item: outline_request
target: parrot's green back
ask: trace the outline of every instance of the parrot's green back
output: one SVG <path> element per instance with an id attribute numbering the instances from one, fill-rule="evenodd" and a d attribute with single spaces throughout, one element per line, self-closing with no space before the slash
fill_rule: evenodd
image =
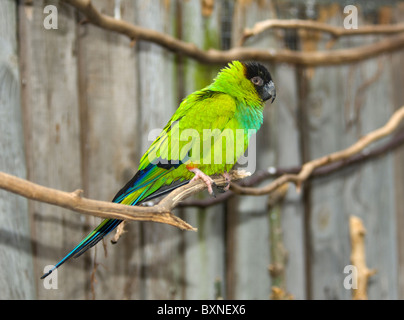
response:
<path id="1" fill-rule="evenodd" d="M 135 205 L 154 197 L 162 195 L 181 185 L 187 183 L 195 175 L 188 169 L 197 168 L 207 175 L 220 174 L 227 172 L 233 167 L 237 160 L 246 150 L 250 136 L 262 126 L 263 117 L 264 100 L 259 90 L 248 77 L 248 73 L 259 74 L 262 78 L 272 82 L 269 72 L 260 64 L 244 64 L 238 61 L 234 61 L 227 67 L 221 70 L 212 84 L 187 96 L 180 105 L 160 134 L 145 153 L 141 159 L 137 174 L 117 193 L 112 201 L 118 203 L 129 205 Z M 41 277 L 44 278 L 71 257 L 77 257 L 94 245 L 117 226 L 122 221 L 115 219 L 106 219 L 49 272 Z"/>

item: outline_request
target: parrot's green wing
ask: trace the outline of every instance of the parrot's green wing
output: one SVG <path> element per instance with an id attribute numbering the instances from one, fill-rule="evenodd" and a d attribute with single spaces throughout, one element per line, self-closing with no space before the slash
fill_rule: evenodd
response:
<path id="1" fill-rule="evenodd" d="M 125 203 L 123 204 L 133 205 L 149 197 L 160 188 L 164 185 L 169 185 L 178 180 L 183 179 L 184 164 L 191 159 L 189 154 L 195 144 L 203 134 L 204 129 L 217 129 L 222 131 L 234 116 L 236 109 L 236 105 L 233 99 L 229 95 L 208 90 L 201 90 L 189 96 L 182 103 L 160 134 L 145 153 L 141 159 L 137 175 L 124 187 L 120 191 L 114 198 L 114 202 Z"/>
<path id="2" fill-rule="evenodd" d="M 191 162 L 198 163 L 205 152 L 210 150 L 202 150 L 204 146 L 204 139 L 209 138 L 209 134 L 214 130 L 218 132 L 222 132 L 226 129 L 233 129 L 234 124 L 229 126 L 230 123 L 234 123 L 234 116 L 236 112 L 236 104 L 233 98 L 226 94 L 219 92 L 206 89 L 196 92 L 189 96 L 182 103 L 161 133 L 143 156 L 140 163 L 139 169 L 145 169 L 151 162 L 161 167 L 168 168 Z M 176 178 L 174 174 L 170 176 Z M 195 151 L 199 151 L 197 155 Z"/>

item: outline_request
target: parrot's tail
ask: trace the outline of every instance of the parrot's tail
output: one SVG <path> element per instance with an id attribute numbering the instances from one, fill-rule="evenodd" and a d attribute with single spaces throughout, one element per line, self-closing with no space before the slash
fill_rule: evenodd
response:
<path id="1" fill-rule="evenodd" d="M 49 271 L 42 276 L 41 279 L 45 278 L 49 275 L 57 268 L 72 257 L 77 258 L 85 252 L 90 248 L 96 244 L 105 236 L 110 232 L 116 228 L 122 221 L 117 219 L 105 219 L 102 223 L 89 234 L 69 253 L 61 260 Z"/>
<path id="2" fill-rule="evenodd" d="M 172 182 L 168 185 L 164 185 L 165 179 L 160 179 L 166 174 L 176 167 L 174 166 L 168 170 L 151 164 L 144 169 L 140 171 L 117 193 L 112 202 L 125 204 L 128 205 L 137 205 L 145 201 L 148 201 L 166 194 L 179 187 L 190 182 L 187 180 L 180 180 Z M 105 219 L 72 250 L 49 271 L 40 278 L 43 279 L 72 257 L 77 258 L 96 244 L 119 225 L 123 221 L 118 219 Z"/>

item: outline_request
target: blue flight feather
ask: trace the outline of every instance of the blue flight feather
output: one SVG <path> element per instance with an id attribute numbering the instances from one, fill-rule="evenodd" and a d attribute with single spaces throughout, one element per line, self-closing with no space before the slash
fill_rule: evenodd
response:
<path id="1" fill-rule="evenodd" d="M 145 188 L 139 196 L 132 201 L 131 205 L 139 204 L 143 200 L 152 195 L 147 193 L 150 189 L 155 181 L 171 171 L 175 167 L 165 169 L 153 164 L 149 164 L 146 168 L 139 170 L 133 178 L 117 193 L 112 202 L 116 203 L 120 203 L 134 192 L 139 190 Z M 52 273 L 56 269 L 72 257 L 76 258 L 80 256 L 96 244 L 119 225 L 123 221 L 118 219 L 105 219 L 90 233 L 71 251 L 62 259 L 49 271 L 40 278 L 43 279 Z M 163 171 L 155 177 L 148 179 L 157 168 Z M 144 187 L 149 186 L 148 189 Z"/>

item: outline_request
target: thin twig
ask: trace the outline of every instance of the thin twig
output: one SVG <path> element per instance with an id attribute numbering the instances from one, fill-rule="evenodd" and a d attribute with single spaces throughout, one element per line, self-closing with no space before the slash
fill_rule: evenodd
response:
<path id="1" fill-rule="evenodd" d="M 104 29 L 116 32 L 127 36 L 132 40 L 141 40 L 151 42 L 159 45 L 173 52 L 187 56 L 203 63 L 216 64 L 224 64 L 233 60 L 255 60 L 273 62 L 283 62 L 293 64 L 309 66 L 325 66 L 352 63 L 404 48 L 404 34 L 401 34 L 383 39 L 373 44 L 360 46 L 360 47 L 330 51 L 321 51 L 301 52 L 282 49 L 277 50 L 273 49 L 262 49 L 237 47 L 227 50 L 219 50 L 213 49 L 203 50 L 197 47 L 195 44 L 182 41 L 167 34 L 135 25 L 122 20 L 117 20 L 110 16 L 101 13 L 95 8 L 90 0 L 63 0 L 73 6 L 86 16 L 88 22 Z"/>
<path id="2" fill-rule="evenodd" d="M 119 224 L 113 237 L 111 240 L 112 245 L 113 244 L 116 244 L 121 236 L 121 235 L 127 231 L 124 230 L 125 222 L 124 220 L 121 224 Z"/>

